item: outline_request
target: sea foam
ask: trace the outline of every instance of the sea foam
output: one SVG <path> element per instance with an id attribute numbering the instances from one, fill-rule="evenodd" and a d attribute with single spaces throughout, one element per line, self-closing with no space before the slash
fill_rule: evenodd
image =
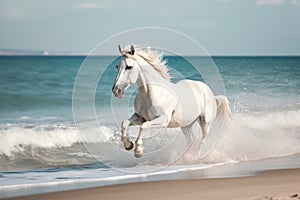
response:
<path id="1" fill-rule="evenodd" d="M 237 161 L 255 160 L 290 155 L 300 153 L 300 126 L 298 122 L 300 121 L 300 110 L 295 111 L 284 111 L 261 114 L 249 114 L 235 113 L 230 127 L 220 133 L 221 135 L 215 147 L 205 157 L 199 157 L 199 152 L 194 151 L 202 151 L 201 146 L 198 148 L 190 148 L 195 152 L 188 152 L 187 142 L 179 129 L 171 129 L 159 131 L 156 129 L 150 129 L 145 135 L 144 142 L 145 154 L 143 159 L 135 159 L 132 152 L 124 151 L 122 143 L 120 139 L 121 135 L 118 127 L 103 126 L 100 127 L 101 132 L 92 132 L 86 133 L 79 130 L 73 126 L 53 125 L 19 126 L 9 125 L 0 129 L 0 160 L 3 156 L 17 163 L 21 159 L 19 163 L 22 164 L 21 160 L 27 159 L 37 159 L 45 165 L 53 166 L 71 164 L 82 164 L 94 162 L 102 162 L 112 167 L 126 167 L 143 164 L 150 165 L 154 164 L 169 165 L 174 163 L 178 164 L 207 163 L 213 163 Z M 133 129 L 128 131 L 132 140 L 136 139 L 138 129 Z M 196 126 L 194 134 L 201 136 L 200 128 Z M 195 155 L 182 159 L 186 154 Z M 61 158 L 67 161 L 62 163 Z"/>
<path id="2" fill-rule="evenodd" d="M 255 160 L 296 154 L 300 152 L 300 110 L 295 111 L 285 111 L 261 114 L 235 114 L 233 118 L 233 123 L 230 128 L 223 133 L 216 147 L 208 157 L 207 160 L 233 160 L 240 161 Z"/>

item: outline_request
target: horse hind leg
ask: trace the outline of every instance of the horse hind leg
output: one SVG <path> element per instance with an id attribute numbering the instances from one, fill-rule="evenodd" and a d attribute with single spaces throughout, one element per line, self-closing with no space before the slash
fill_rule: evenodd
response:
<path id="1" fill-rule="evenodd" d="M 202 142 L 203 144 L 205 140 L 208 133 L 210 129 L 210 122 L 206 122 L 206 121 L 204 116 L 200 116 L 198 119 L 198 122 L 201 128 L 202 132 L 201 144 Z"/>

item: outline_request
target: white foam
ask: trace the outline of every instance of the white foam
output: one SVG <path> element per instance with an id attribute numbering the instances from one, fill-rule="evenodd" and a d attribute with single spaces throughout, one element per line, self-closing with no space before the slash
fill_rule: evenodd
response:
<path id="1" fill-rule="evenodd" d="M 218 144 L 206 160 L 215 160 L 219 161 L 232 160 L 243 160 L 241 161 L 253 160 L 292 155 L 300 152 L 300 110 L 296 111 L 291 111 L 262 114 L 251 115 L 235 114 L 232 127 L 223 133 Z"/>
<path id="2" fill-rule="evenodd" d="M 76 127 L 57 125 L 40 125 L 36 126 L 32 125 L 20 126 L 7 123 L 5 127 L 1 127 L 0 132 L 0 154 L 11 156 L 13 152 L 20 152 L 24 151 L 25 147 L 29 146 L 35 148 L 56 148 L 69 147 L 76 143 L 80 143 L 84 142 L 91 143 L 96 143 L 105 142 L 105 138 L 99 137 L 99 133 L 90 132 L 88 133 L 81 133 Z M 105 134 L 112 134 L 113 131 L 108 127 L 103 127 L 102 130 Z"/>
<path id="3" fill-rule="evenodd" d="M 78 153 L 77 151 L 72 153 L 78 157 L 98 157 L 101 162 L 105 159 L 107 159 L 111 167 L 116 167 L 137 165 L 143 163 L 149 164 L 162 163 L 170 164 L 177 160 L 179 155 L 184 153 L 186 144 L 185 139 L 182 135 L 180 130 L 175 129 L 170 129 L 166 132 L 156 135 L 155 128 L 153 138 L 148 136 L 144 138 L 145 151 L 145 155 L 143 159 L 136 160 L 131 152 L 124 153 L 123 147 L 120 140 L 120 134 L 115 127 L 101 126 L 99 132 L 81 132 L 76 127 L 59 125 L 53 126 L 31 126 L 24 127 L 11 124 L 7 124 L 6 127 L 0 129 L 0 153 L 11 157 L 13 152 L 20 152 L 24 151 L 26 146 L 41 148 L 56 148 L 69 147 L 77 143 L 85 143 L 92 144 L 88 150 L 96 149 L 93 151 L 88 151 L 94 155 L 91 155 L 87 152 Z M 261 159 L 295 154 L 300 152 L 300 110 L 295 111 L 285 111 L 262 114 L 235 114 L 232 127 L 223 133 L 217 145 L 209 155 L 203 160 L 196 157 L 191 157 L 185 160 L 188 164 L 203 162 L 213 162 L 213 163 Z M 153 154 L 146 154 L 153 151 Z M 133 132 L 138 132 L 134 129 Z"/>

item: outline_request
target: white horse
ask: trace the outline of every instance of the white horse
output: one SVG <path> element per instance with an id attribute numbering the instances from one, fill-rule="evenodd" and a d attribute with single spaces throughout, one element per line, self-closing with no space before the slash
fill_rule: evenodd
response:
<path id="1" fill-rule="evenodd" d="M 138 93 L 135 99 L 134 105 L 135 113 L 128 119 L 123 121 L 121 125 L 122 135 L 122 141 L 126 150 L 131 150 L 134 145 L 128 138 L 126 134 L 126 129 L 130 126 L 140 126 L 140 130 L 136 142 L 134 154 L 137 158 L 142 157 L 143 153 L 142 137 L 146 130 L 150 128 L 174 128 L 181 127 L 188 141 L 192 139 L 191 133 L 184 130 L 189 129 L 196 121 L 200 124 L 202 132 L 201 142 L 203 142 L 210 129 L 210 126 L 217 116 L 223 117 L 226 121 L 230 119 L 231 113 L 228 100 L 225 96 L 215 96 L 209 87 L 202 82 L 190 80 L 182 80 L 174 84 L 170 81 L 170 77 L 166 64 L 161 55 L 156 54 L 150 50 L 144 51 L 140 49 L 135 50 L 132 45 L 122 50 L 119 44 L 119 50 L 122 56 L 120 62 L 117 66 L 118 72 L 112 91 L 116 97 L 121 98 L 125 90 L 132 84 L 137 83 L 138 89 Z"/>

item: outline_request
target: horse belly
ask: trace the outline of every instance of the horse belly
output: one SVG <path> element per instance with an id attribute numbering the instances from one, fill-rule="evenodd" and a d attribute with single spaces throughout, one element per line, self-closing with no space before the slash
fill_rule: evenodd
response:
<path id="1" fill-rule="evenodd" d="M 189 105 L 182 104 L 178 105 L 174 111 L 173 111 L 171 119 L 168 125 L 169 128 L 174 128 L 181 127 L 189 125 L 195 121 L 199 116 L 199 112 L 197 106 L 197 104 L 191 104 L 191 101 Z"/>
<path id="2" fill-rule="evenodd" d="M 176 107 L 173 113 L 172 118 L 169 124 L 170 127 L 180 127 L 189 125 L 195 121 L 201 114 L 201 108 L 199 105 L 199 94 L 195 93 L 195 92 L 192 86 L 186 81 L 181 81 L 176 84 L 177 86 L 177 98 L 178 102 Z"/>
<path id="3" fill-rule="evenodd" d="M 170 128 L 176 128 L 183 127 L 189 125 L 194 121 L 196 120 L 194 119 L 182 121 L 183 120 L 177 120 L 172 118 L 167 127 Z"/>
<path id="4" fill-rule="evenodd" d="M 213 93 L 211 90 L 205 83 L 198 81 L 187 80 L 187 81 L 194 92 L 196 97 L 198 106 L 199 114 L 204 117 L 206 122 L 211 122 L 215 119 L 217 110 L 217 106 L 215 98 Z"/>
<path id="5" fill-rule="evenodd" d="M 214 96 L 212 92 L 207 85 L 201 82 L 188 80 L 182 80 L 177 83 L 178 104 L 175 109 L 173 113 L 172 118 L 168 126 L 169 127 L 180 127 L 189 125 L 195 121 L 199 116 L 205 116 L 206 120 L 211 121 L 215 118 L 216 110 L 216 105 Z"/>

